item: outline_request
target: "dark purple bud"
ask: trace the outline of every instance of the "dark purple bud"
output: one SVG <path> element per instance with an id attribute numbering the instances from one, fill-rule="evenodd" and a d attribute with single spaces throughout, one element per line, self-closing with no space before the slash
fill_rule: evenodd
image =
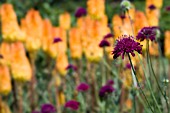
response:
<path id="1" fill-rule="evenodd" d="M 108 95 L 109 94 L 111 94 L 114 90 L 115 92 L 115 90 L 112 85 L 106 85 L 102 87 L 101 88 L 99 92 L 99 96 L 102 97 L 104 97 Z"/>
<path id="2" fill-rule="evenodd" d="M 70 108 L 72 110 L 78 110 L 79 108 L 80 103 L 74 100 L 69 100 L 71 101 L 66 102 L 65 106 L 66 108 Z"/>
<path id="3" fill-rule="evenodd" d="M 122 20 L 126 18 L 125 14 L 121 14 L 120 17 Z"/>
<path id="4" fill-rule="evenodd" d="M 154 6 L 153 4 L 148 7 L 151 11 L 152 10 L 156 9 L 155 4 Z"/>
<path id="5" fill-rule="evenodd" d="M 85 16 L 87 13 L 86 9 L 81 7 L 77 9 L 75 15 L 75 17 L 79 18 L 80 17 Z"/>
<path id="6" fill-rule="evenodd" d="M 110 46 L 110 43 L 106 40 L 104 39 L 100 42 L 99 47 L 103 47 Z"/>
<path id="7" fill-rule="evenodd" d="M 4 58 L 3 57 L 1 53 L 0 55 L 0 59 Z"/>
<path id="8" fill-rule="evenodd" d="M 109 33 L 103 37 L 105 38 L 103 39 L 112 38 L 113 36 L 113 34 Z"/>
<path id="9" fill-rule="evenodd" d="M 55 113 L 56 112 L 56 108 L 51 104 L 43 104 L 41 108 L 41 113 Z"/>
<path id="10" fill-rule="evenodd" d="M 89 89 L 89 85 L 86 83 L 81 83 L 77 88 L 78 91 L 83 91 L 83 92 L 88 90 Z"/>
<path id="11" fill-rule="evenodd" d="M 75 65 L 69 64 L 66 68 L 66 70 L 73 69 L 71 70 L 77 71 L 78 69 Z"/>
<path id="12" fill-rule="evenodd" d="M 57 37 L 55 39 L 54 37 L 53 43 L 61 42 L 63 40 L 61 38 Z"/>
<path id="13" fill-rule="evenodd" d="M 166 9 L 166 11 L 170 11 L 170 6 L 168 6 L 164 9 Z"/>

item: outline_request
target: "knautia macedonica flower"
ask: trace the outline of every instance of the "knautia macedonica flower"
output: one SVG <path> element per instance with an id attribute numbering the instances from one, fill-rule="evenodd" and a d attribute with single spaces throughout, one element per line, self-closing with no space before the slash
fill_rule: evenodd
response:
<path id="1" fill-rule="evenodd" d="M 61 38 L 57 37 L 55 37 L 53 41 L 53 43 L 61 42 L 63 40 Z"/>
<path id="2" fill-rule="evenodd" d="M 56 113 L 56 108 L 51 104 L 43 104 L 41 108 L 41 113 Z"/>
<path id="3" fill-rule="evenodd" d="M 107 85 L 114 85 L 114 81 L 112 80 L 108 80 L 107 83 Z"/>
<path id="4" fill-rule="evenodd" d="M 170 6 L 168 6 L 164 9 L 166 9 L 166 11 L 170 11 Z"/>
<path id="5" fill-rule="evenodd" d="M 81 85 L 77 86 L 77 90 L 81 92 L 82 90 L 83 92 L 88 90 L 89 89 L 89 85 L 86 83 L 81 83 L 79 84 Z"/>
<path id="6" fill-rule="evenodd" d="M 156 6 L 152 4 L 152 6 L 151 4 L 148 8 L 151 10 L 157 9 L 156 8 Z"/>
<path id="7" fill-rule="evenodd" d="M 138 33 L 136 37 L 137 40 L 143 41 L 145 39 L 151 39 L 149 40 L 154 41 L 156 37 L 156 27 L 145 27 L 141 29 Z"/>
<path id="8" fill-rule="evenodd" d="M 66 70 L 73 69 L 71 70 L 77 71 L 77 67 L 75 65 L 71 64 L 69 64 L 66 68 Z"/>
<path id="9" fill-rule="evenodd" d="M 106 47 L 110 46 L 110 43 L 105 39 L 104 39 L 100 42 L 99 47 Z"/>
<path id="10" fill-rule="evenodd" d="M 113 58 L 115 59 L 121 55 L 122 57 L 122 59 L 124 59 L 124 55 L 126 54 L 130 54 L 129 53 L 133 56 L 135 56 L 134 50 L 135 51 L 136 51 L 140 54 L 142 54 L 142 45 L 139 45 L 141 44 L 135 41 L 133 36 L 122 35 L 118 41 L 117 39 L 117 42 L 115 46 L 113 51 L 112 52 L 113 56 L 114 54 Z"/>
<path id="11" fill-rule="evenodd" d="M 80 105 L 80 103 L 74 100 L 69 100 L 71 101 L 66 102 L 65 106 L 66 108 L 70 108 L 72 110 L 78 110 L 78 109 Z"/>
<path id="12" fill-rule="evenodd" d="M 105 35 L 104 38 L 105 39 L 112 38 L 113 36 L 113 34 L 111 33 L 109 33 Z"/>
<path id="13" fill-rule="evenodd" d="M 99 92 L 99 95 L 101 98 L 107 96 L 107 95 L 112 93 L 114 90 L 115 92 L 115 90 L 112 85 L 106 85 L 102 87 L 101 88 Z"/>
<path id="14" fill-rule="evenodd" d="M 75 17 L 79 18 L 86 15 L 87 13 L 86 9 L 81 7 L 77 9 L 75 13 Z"/>

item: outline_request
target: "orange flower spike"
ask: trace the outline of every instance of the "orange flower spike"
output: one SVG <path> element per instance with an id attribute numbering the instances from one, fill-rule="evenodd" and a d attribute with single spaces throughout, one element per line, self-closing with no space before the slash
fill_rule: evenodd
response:
<path id="1" fill-rule="evenodd" d="M 0 94 L 5 95 L 9 94 L 9 93 L 11 90 L 11 80 L 9 70 L 7 66 L 3 65 L 0 64 Z"/>
<path id="2" fill-rule="evenodd" d="M 78 29 L 76 28 L 72 28 L 71 30 L 70 28 L 69 35 L 70 38 L 69 39 L 71 54 L 72 58 L 76 59 L 80 59 L 82 55 L 82 50 L 80 33 Z"/>
<path id="3" fill-rule="evenodd" d="M 13 43 L 11 46 L 11 52 L 12 56 L 11 63 L 12 61 L 11 65 L 11 69 L 12 77 L 17 81 L 23 81 L 21 82 L 29 81 L 31 80 L 32 74 L 31 66 L 29 62 L 27 57 L 26 56 L 24 46 L 21 42 L 15 42 L 17 43 Z"/>
<path id="4" fill-rule="evenodd" d="M 67 12 L 64 13 L 59 16 L 59 26 L 66 30 L 70 29 L 71 23 L 71 17 L 69 13 Z"/>
<path id="5" fill-rule="evenodd" d="M 88 0 L 87 3 L 87 11 L 90 16 L 95 19 L 99 19 L 103 17 L 105 13 L 105 0 Z"/>
<path id="6" fill-rule="evenodd" d="M 122 35 L 122 29 L 123 23 L 119 15 L 114 15 L 113 19 L 112 17 L 113 30 L 114 34 L 114 38 L 116 39 L 120 36 Z"/>
<path id="7" fill-rule="evenodd" d="M 67 72 L 66 68 L 68 65 L 68 60 L 67 56 L 65 52 L 58 54 L 56 61 L 56 68 L 61 75 L 64 76 L 65 76 Z"/>
<path id="8" fill-rule="evenodd" d="M 133 20 L 135 19 L 135 13 L 136 13 L 135 11 L 136 11 L 135 6 L 132 4 L 131 6 L 133 6 L 128 10 L 128 13 L 126 12 L 126 17 L 128 17 L 129 18 L 129 15 L 130 17 Z M 128 14 L 129 13 L 129 14 Z"/>
<path id="9" fill-rule="evenodd" d="M 11 64 L 11 45 L 10 44 L 6 42 L 2 42 L 1 45 L 0 50 L 0 54 L 1 54 L 3 58 L 1 60 L 0 58 L 0 63 L 10 66 Z"/>
<path id="10" fill-rule="evenodd" d="M 155 7 L 160 9 L 161 8 L 163 4 L 163 0 L 146 0 L 146 7 L 149 7 L 150 5 L 154 5 Z"/>
<path id="11" fill-rule="evenodd" d="M 21 30 L 19 26 L 17 21 L 17 17 L 15 13 L 12 5 L 10 4 L 3 4 L 1 7 L 0 11 L 1 16 L 2 32 L 2 36 L 5 41 L 13 42 L 14 41 L 25 41 L 25 35 Z"/>
<path id="12" fill-rule="evenodd" d="M 146 8 L 146 15 L 148 20 L 149 26 L 158 26 L 159 24 L 160 10 L 158 9 L 151 10 L 148 8 Z"/>
<path id="13" fill-rule="evenodd" d="M 135 23 L 134 24 L 135 28 L 135 32 L 136 36 L 139 31 L 141 29 L 146 26 L 149 26 L 147 19 L 144 13 L 140 11 L 136 11 L 135 16 Z"/>
<path id="14" fill-rule="evenodd" d="M 43 50 L 48 53 L 49 52 L 49 48 L 52 43 L 53 43 L 52 30 L 52 26 L 51 22 L 47 19 L 46 18 L 43 22 L 43 35 L 42 44 L 43 42 L 42 46 Z"/>
<path id="15" fill-rule="evenodd" d="M 26 35 L 27 33 L 26 43 L 26 47 L 29 52 L 36 51 L 39 49 L 40 49 L 41 45 L 42 35 L 42 28 L 43 26 L 42 19 L 38 11 L 32 9 L 29 11 L 28 12 L 26 16 L 26 18 L 21 20 L 21 27 L 24 32 L 25 30 Z"/>
<path id="16" fill-rule="evenodd" d="M 164 43 L 165 43 L 164 47 L 165 51 L 165 55 L 169 60 L 170 58 L 170 45 L 169 47 L 170 39 L 170 31 L 166 31 L 165 34 L 165 38 Z"/>

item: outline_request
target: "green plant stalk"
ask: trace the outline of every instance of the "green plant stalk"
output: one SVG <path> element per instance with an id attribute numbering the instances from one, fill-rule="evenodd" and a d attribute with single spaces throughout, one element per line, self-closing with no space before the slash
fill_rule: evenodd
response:
<path id="1" fill-rule="evenodd" d="M 147 98 L 142 89 L 136 76 L 136 72 L 134 68 L 129 54 L 128 53 L 129 62 L 130 60 L 131 67 L 136 79 L 137 83 L 138 86 L 141 92 L 145 99 L 147 103 L 150 108 L 150 110 L 154 113 L 154 112 L 150 104 L 147 99 Z M 157 104 L 158 110 L 159 108 L 159 106 Z M 161 113 L 161 111 L 159 109 L 160 112 Z"/>
<path id="2" fill-rule="evenodd" d="M 151 59 L 149 53 L 149 41 L 147 38 L 147 45 L 146 43 L 147 49 L 146 47 L 147 51 L 146 50 L 147 54 L 147 61 L 153 75 L 155 79 L 158 86 L 158 88 L 160 91 L 166 102 L 166 104 L 168 112 L 169 113 L 169 108 L 168 101 L 165 94 L 163 92 L 160 85 L 159 84 L 158 80 L 155 73 L 153 68 Z"/>

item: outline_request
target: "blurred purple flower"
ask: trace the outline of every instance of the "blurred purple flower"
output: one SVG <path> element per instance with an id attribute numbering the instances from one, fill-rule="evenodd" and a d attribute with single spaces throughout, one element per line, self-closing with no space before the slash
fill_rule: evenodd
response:
<path id="1" fill-rule="evenodd" d="M 112 33 L 108 33 L 108 34 L 104 36 L 104 39 L 111 38 L 113 37 L 113 34 Z"/>
<path id="2" fill-rule="evenodd" d="M 145 27 L 141 29 L 138 33 L 136 37 L 137 40 L 143 41 L 145 39 L 151 39 L 149 40 L 154 41 L 156 37 L 156 30 L 155 29 L 159 27 Z"/>
<path id="3" fill-rule="evenodd" d="M 107 83 L 107 85 L 114 85 L 114 81 L 112 80 L 108 80 Z"/>
<path id="4" fill-rule="evenodd" d="M 87 13 L 86 9 L 81 7 L 77 9 L 75 15 L 75 17 L 79 18 L 80 17 L 85 16 Z"/>
<path id="5" fill-rule="evenodd" d="M 89 85 L 86 83 L 80 83 L 80 84 L 77 88 L 78 91 L 83 91 L 83 92 L 88 90 L 89 89 Z"/>
<path id="6" fill-rule="evenodd" d="M 131 67 L 130 63 L 127 63 L 126 65 L 126 69 L 131 69 Z"/>
<path id="7" fill-rule="evenodd" d="M 99 96 L 102 97 L 104 97 L 108 95 L 109 94 L 111 94 L 114 90 L 115 92 L 115 90 L 112 85 L 106 85 L 102 87 L 101 88 L 99 92 Z"/>
<path id="8" fill-rule="evenodd" d="M 166 9 L 166 11 L 170 11 L 170 6 L 168 6 L 164 9 Z"/>
<path id="9" fill-rule="evenodd" d="M 157 9 L 156 8 L 156 6 L 152 4 L 152 6 L 151 4 L 148 8 L 151 10 Z"/>
<path id="10" fill-rule="evenodd" d="M 110 43 L 106 40 L 104 39 L 100 42 L 99 47 L 105 47 L 110 46 Z"/>
<path id="11" fill-rule="evenodd" d="M 134 37 L 132 36 L 122 35 L 122 37 L 118 40 L 117 41 L 117 42 L 113 51 L 112 52 L 113 56 L 114 54 L 113 58 L 115 59 L 120 56 L 122 56 L 122 59 L 124 59 L 124 55 L 127 54 L 131 53 L 132 56 L 136 56 L 135 55 L 134 51 L 136 51 L 140 54 L 142 54 L 142 45 L 139 44 L 141 43 L 139 43 L 135 41 L 134 42 Z"/>
<path id="12" fill-rule="evenodd" d="M 80 103 L 74 100 L 69 100 L 71 101 L 66 102 L 65 107 L 68 108 L 72 109 L 73 110 L 78 110 Z"/>
<path id="13" fill-rule="evenodd" d="M 55 39 L 54 37 L 53 43 L 61 42 L 63 40 L 61 38 L 57 37 Z"/>
<path id="14" fill-rule="evenodd" d="M 51 104 L 43 104 L 41 108 L 41 113 L 55 113 L 56 112 L 56 108 Z"/>
<path id="15" fill-rule="evenodd" d="M 77 71 L 78 68 L 74 65 L 70 64 L 66 67 L 66 70 L 73 69 L 71 70 Z"/>

